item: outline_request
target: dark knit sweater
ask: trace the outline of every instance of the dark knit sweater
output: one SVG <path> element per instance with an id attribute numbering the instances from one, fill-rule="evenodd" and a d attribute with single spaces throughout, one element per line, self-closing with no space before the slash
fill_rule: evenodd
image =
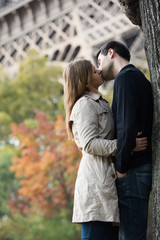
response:
<path id="1" fill-rule="evenodd" d="M 122 173 L 127 172 L 130 168 L 134 168 L 147 163 L 151 163 L 151 138 L 152 128 L 153 108 L 153 104 L 151 84 L 146 78 L 142 72 L 133 65 L 129 64 L 122 69 L 117 76 L 115 80 L 114 86 L 114 90 L 112 108 L 113 113 L 115 121 L 116 131 L 116 137 L 118 141 L 117 145 L 118 149 L 115 159 L 116 170 Z M 147 137 L 149 142 L 147 149 L 143 151 L 137 152 L 132 151 L 136 144 L 136 137 L 138 132 L 142 132 L 142 136 Z"/>

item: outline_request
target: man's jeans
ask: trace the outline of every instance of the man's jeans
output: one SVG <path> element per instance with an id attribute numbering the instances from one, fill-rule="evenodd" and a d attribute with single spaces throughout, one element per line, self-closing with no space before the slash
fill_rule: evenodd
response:
<path id="1" fill-rule="evenodd" d="M 119 203 L 120 213 L 120 223 L 119 236 L 119 240 L 146 240 L 147 223 L 148 213 L 148 206 L 149 196 L 151 189 L 152 180 L 151 171 L 151 164 L 147 164 L 137 168 L 131 169 L 128 171 L 126 176 L 122 178 L 118 178 L 116 183 L 117 187 Z"/>
<path id="2" fill-rule="evenodd" d="M 118 240 L 118 233 L 119 227 L 117 226 L 112 226 L 112 223 L 110 222 L 90 221 L 92 222 L 86 222 L 82 223 L 82 236 L 81 240 Z"/>

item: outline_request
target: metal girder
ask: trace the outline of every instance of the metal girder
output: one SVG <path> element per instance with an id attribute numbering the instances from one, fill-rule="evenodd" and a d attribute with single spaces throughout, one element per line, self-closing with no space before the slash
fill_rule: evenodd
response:
<path id="1" fill-rule="evenodd" d="M 75 1 L 71 0 L 65 0 L 58 4 L 58 0 L 49 1 L 51 0 L 23 0 L 20 5 L 13 6 L 13 11 L 11 10 L 5 14 L 1 11 L 0 18 L 0 63 L 6 67 L 12 66 L 18 64 L 19 60 L 23 59 L 26 54 L 26 50 L 30 48 L 34 48 L 48 56 L 51 61 L 67 62 L 77 57 L 90 58 L 93 62 L 98 49 L 102 45 L 108 40 L 115 39 L 123 42 L 130 48 L 133 60 L 140 65 L 142 59 L 144 68 L 147 68 L 143 47 L 143 35 L 140 29 L 132 24 L 123 13 L 119 5 L 118 0 L 80 0 Z M 17 13 L 18 18 L 15 17 Z"/>

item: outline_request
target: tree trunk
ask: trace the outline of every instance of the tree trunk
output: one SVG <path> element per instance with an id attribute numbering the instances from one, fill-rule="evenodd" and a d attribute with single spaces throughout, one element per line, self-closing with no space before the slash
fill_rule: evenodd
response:
<path id="1" fill-rule="evenodd" d="M 142 30 L 144 34 L 145 46 L 145 50 L 150 71 L 154 100 L 154 110 L 153 131 L 153 140 L 152 138 L 153 145 L 153 171 L 152 198 L 153 214 L 153 240 L 160 240 L 160 0 L 140 0 L 140 9 L 142 26 Z"/>
<path id="2" fill-rule="evenodd" d="M 119 0 L 120 3 L 124 12 L 129 19 L 130 19 L 133 24 L 141 26 L 140 10 L 139 5 L 139 0 Z"/>
<path id="3" fill-rule="evenodd" d="M 154 108 L 153 131 L 152 139 L 153 145 L 153 174 L 152 195 L 153 217 L 153 236 L 152 240 L 160 240 L 160 0 L 123 0 L 119 0 L 126 14 L 129 18 L 134 24 L 140 25 L 141 28 L 144 34 L 144 41 L 145 41 L 144 45 L 150 73 L 153 91 L 154 103 Z M 136 6 L 140 9 L 135 10 Z M 137 1 L 140 3 L 138 5 Z"/>

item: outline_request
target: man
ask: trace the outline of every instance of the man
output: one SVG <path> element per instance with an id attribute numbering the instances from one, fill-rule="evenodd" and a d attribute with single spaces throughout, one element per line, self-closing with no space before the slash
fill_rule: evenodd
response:
<path id="1" fill-rule="evenodd" d="M 130 58 L 129 50 L 121 43 L 112 40 L 101 48 L 97 55 L 99 68 L 102 69 L 103 78 L 107 81 L 115 78 L 112 108 L 113 114 L 115 121 L 117 144 L 118 150 L 115 159 L 115 165 L 117 173 L 117 188 L 120 212 L 120 223 L 119 240 L 146 240 L 146 236 L 148 212 L 148 206 L 149 196 L 151 189 L 151 139 L 152 125 L 153 105 L 151 85 L 149 81 L 145 77 L 141 71 L 131 64 L 129 64 Z M 145 150 L 137 152 L 132 151 L 136 144 L 135 140 L 138 132 L 141 132 L 141 136 L 147 136 L 148 140 L 148 145 Z"/>

